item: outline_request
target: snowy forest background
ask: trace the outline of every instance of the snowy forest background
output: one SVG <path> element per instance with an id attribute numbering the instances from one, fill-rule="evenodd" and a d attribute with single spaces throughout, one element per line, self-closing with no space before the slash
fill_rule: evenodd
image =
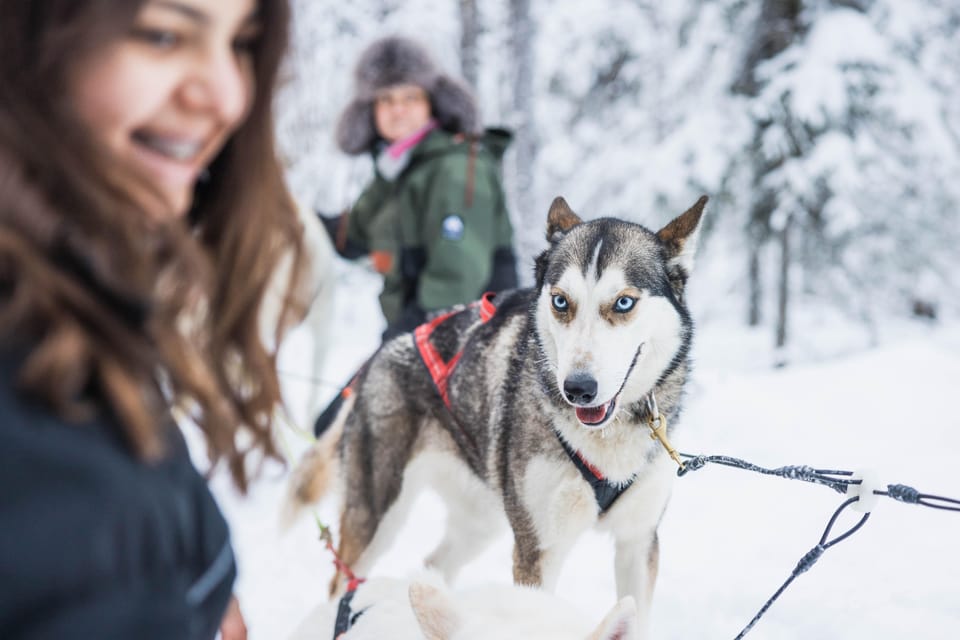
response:
<path id="1" fill-rule="evenodd" d="M 854 327 L 864 345 L 874 344 L 883 317 L 958 317 L 960 215 L 960 4 L 954 0 L 598 0 L 590 2 L 547 0 L 358 0 L 347 4 L 301 0 L 295 3 L 295 48 L 288 65 L 289 82 L 279 101 L 278 127 L 294 193 L 307 205 L 332 213 L 351 204 L 371 171 L 367 158 L 349 158 L 335 149 L 332 133 L 338 114 L 352 93 L 352 68 L 360 51 L 374 38 L 395 32 L 423 40 L 445 68 L 475 86 L 486 125 L 508 125 L 517 136 L 503 166 L 522 264 L 528 265 L 541 246 L 545 214 L 552 197 L 562 194 L 583 217 L 618 216 L 657 228 L 705 193 L 712 197 L 699 268 L 710 274 L 707 289 L 697 294 L 699 317 L 766 327 L 780 362 L 798 357 L 797 327 L 836 319 Z"/>
<path id="2" fill-rule="evenodd" d="M 960 2 L 953 0 L 599 0 L 584 2 L 549 0 L 295 0 L 294 47 L 277 105 L 279 134 L 293 192 L 303 204 L 331 213 L 350 205 L 372 170 L 366 158 L 348 158 L 333 147 L 334 122 L 352 92 L 351 72 L 359 52 L 375 38 L 395 32 L 419 38 L 449 71 L 473 80 L 487 124 L 513 127 L 517 138 L 503 166 L 521 261 L 527 266 L 542 247 L 546 212 L 552 197 L 562 194 L 583 217 L 620 216 L 657 229 L 705 193 L 709 195 L 707 227 L 688 290 L 696 332 L 692 377 L 674 442 L 682 452 L 734 455 L 768 467 L 799 463 L 834 469 L 874 468 L 884 482 L 908 484 L 926 492 L 960 499 L 960 419 L 955 400 L 960 371 L 960 215 Z M 703 640 L 734 637 L 813 544 L 842 498 L 827 490 L 737 471 L 706 468 L 679 481 L 660 528 L 662 563 L 654 598 L 652 637 Z M 750 637 L 783 639 L 840 638 L 954 640 L 960 627 L 960 514 L 885 501 L 864 528 L 791 586 Z M 210 482 L 230 523 L 240 569 L 237 590 L 253 640 L 285 638 L 323 598 L 333 568 L 310 517 L 287 531 L 277 526 L 290 466 L 269 464 L 247 497 L 238 494 L 222 471 Z M 370 268 L 337 260 L 335 301 L 318 307 L 282 344 L 278 367 L 292 422 L 308 429 L 315 415 L 377 347 L 383 322 L 375 297 L 381 280 Z M 561 575 L 558 594 L 594 622 L 615 602 L 612 541 L 598 533 L 579 540 Z M 410 576 L 439 539 L 445 514 L 435 497 L 425 491 L 389 553 L 371 571 L 371 576 Z M 506 533 L 459 578 L 457 588 L 510 581 L 512 541 Z M 281 429 L 277 436 L 291 463 L 310 445 L 302 430 Z M 330 497 L 314 513 L 335 527 L 339 505 Z M 316 627 L 316 638 L 330 638 L 332 623 Z M 838 532 L 857 521 L 841 518 Z"/>

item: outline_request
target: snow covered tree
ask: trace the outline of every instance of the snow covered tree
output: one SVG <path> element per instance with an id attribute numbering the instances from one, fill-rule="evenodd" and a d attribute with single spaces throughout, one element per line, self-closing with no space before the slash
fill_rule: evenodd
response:
<path id="1" fill-rule="evenodd" d="M 543 228 L 543 224 L 530 224 L 535 220 L 543 220 L 543 214 L 536 210 L 535 175 L 538 151 L 538 130 L 534 107 L 534 79 L 535 69 L 534 40 L 536 32 L 529 0 L 508 0 L 508 11 L 510 28 L 508 48 L 512 62 L 510 70 L 511 97 L 508 121 L 514 132 L 513 148 L 507 159 L 507 170 L 505 174 L 505 184 L 509 199 L 514 209 L 513 220 L 521 223 L 514 225 L 518 230 L 515 243 L 520 265 L 530 264 L 542 243 L 542 232 L 538 235 L 534 230 Z M 520 275 L 522 284 L 532 280 L 532 274 L 522 268 Z"/>
<path id="2" fill-rule="evenodd" d="M 741 29 L 748 11 L 734 0 L 682 1 L 667 3 L 639 3 L 628 0 L 605 0 L 601 7 L 584 3 L 550 3 L 542 15 L 538 45 L 538 117 L 542 142 L 538 179 L 541 200 L 546 200 L 562 192 L 575 209 L 589 216 L 615 215 L 653 226 L 684 210 L 703 192 L 715 196 L 721 191 L 728 158 L 741 147 L 747 122 L 729 94 L 730 78 L 740 53 L 731 34 Z M 710 210 L 714 212 L 721 198 L 715 198 Z"/>
<path id="3" fill-rule="evenodd" d="M 949 177 L 958 170 L 958 150 L 945 129 L 944 109 L 951 98 L 924 78 L 915 60 L 899 47 L 895 35 L 885 30 L 888 4 L 872 3 L 869 10 L 853 2 L 808 1 L 803 4 L 770 2 L 778 9 L 796 8 L 796 21 L 783 20 L 769 29 L 774 39 L 793 29 L 789 44 L 767 58 L 747 56 L 754 82 L 745 81 L 755 133 L 745 153 L 754 169 L 746 234 L 751 247 L 751 268 L 758 268 L 756 287 L 751 294 L 750 319 L 759 321 L 759 291 L 763 261 L 759 256 L 763 243 L 775 239 L 780 249 L 780 260 L 766 262 L 778 288 L 777 347 L 786 344 L 790 296 L 800 293 L 840 308 L 870 324 L 877 313 L 904 310 L 919 281 L 933 279 L 943 283 L 940 268 L 957 236 L 955 217 L 958 197 Z M 760 36 L 759 48 L 771 41 Z"/>
<path id="4" fill-rule="evenodd" d="M 781 220 L 779 234 L 774 227 L 774 215 L 779 204 L 776 186 L 768 183 L 767 176 L 785 162 L 786 157 L 803 154 L 802 141 L 794 140 L 792 145 L 775 154 L 767 153 L 764 147 L 764 140 L 775 121 L 765 112 L 753 117 L 753 132 L 748 148 L 750 174 L 746 231 L 748 269 L 748 323 L 753 327 L 761 323 L 762 299 L 761 250 L 775 235 L 779 238 L 780 251 L 779 280 L 777 288 L 777 308 L 776 343 L 779 348 L 785 344 L 789 294 L 789 266 L 790 232 L 793 213 L 789 213 Z M 763 83 L 759 76 L 761 65 L 780 54 L 802 36 L 803 26 L 800 20 L 801 8 L 800 0 L 763 0 L 753 31 L 743 64 L 733 86 L 734 91 L 754 100 L 760 95 Z"/>
<path id="5" fill-rule="evenodd" d="M 460 0 L 460 22 L 461 26 L 460 49 L 461 71 L 464 79 L 475 91 L 478 85 L 479 47 L 478 42 L 481 30 L 481 22 L 478 4 L 476 0 Z"/>

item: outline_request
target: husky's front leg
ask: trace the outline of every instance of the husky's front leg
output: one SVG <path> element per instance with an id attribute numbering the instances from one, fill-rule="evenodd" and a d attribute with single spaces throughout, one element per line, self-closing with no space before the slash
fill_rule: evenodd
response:
<path id="1" fill-rule="evenodd" d="M 527 534 L 519 533 L 515 530 L 515 541 L 513 553 L 513 572 L 514 584 L 537 587 L 542 586 L 543 578 L 542 553 L 536 535 L 531 532 Z"/>
<path id="2" fill-rule="evenodd" d="M 522 507 L 511 519 L 515 537 L 514 570 L 516 583 L 519 575 L 537 574 L 538 580 L 535 584 L 552 592 L 569 550 L 578 537 L 597 522 L 597 507 L 592 491 L 579 474 L 566 460 L 558 461 L 545 458 L 535 458 L 528 463 L 523 478 L 524 491 Z"/>
<path id="3" fill-rule="evenodd" d="M 517 499 L 515 494 L 507 493 L 507 499 L 505 505 L 508 520 L 514 536 L 513 563 L 513 574 L 514 584 L 538 587 L 543 586 L 544 574 L 544 558 L 542 537 L 538 534 L 535 516 Z"/>
<path id="4" fill-rule="evenodd" d="M 615 569 L 618 599 L 630 595 L 634 597 L 637 606 L 639 638 L 645 638 L 648 632 L 649 612 L 658 569 L 659 557 L 659 543 L 656 528 L 644 536 L 624 538 L 617 538 L 615 542 Z"/>
<path id="5" fill-rule="evenodd" d="M 514 555 L 514 583 L 541 587 L 550 593 L 555 591 L 559 575 L 567 555 L 572 545 L 573 540 L 565 540 L 559 541 L 546 548 L 542 547 L 536 536 L 529 536 L 530 539 L 519 540 L 515 538 Z"/>

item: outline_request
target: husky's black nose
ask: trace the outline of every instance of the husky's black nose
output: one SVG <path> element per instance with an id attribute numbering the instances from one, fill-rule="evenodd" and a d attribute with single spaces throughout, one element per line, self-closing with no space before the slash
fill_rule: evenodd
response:
<path id="1" fill-rule="evenodd" d="M 588 405 L 594 400 L 597 394 L 597 382 L 591 375 L 577 371 L 565 379 L 563 387 L 565 395 L 569 402 L 576 405 Z"/>

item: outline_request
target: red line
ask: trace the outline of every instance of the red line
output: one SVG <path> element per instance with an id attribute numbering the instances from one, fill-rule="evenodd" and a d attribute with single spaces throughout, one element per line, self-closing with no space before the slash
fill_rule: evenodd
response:
<path id="1" fill-rule="evenodd" d="M 604 475 L 593 465 L 585 459 L 581 453 L 577 450 L 576 454 L 579 459 L 596 478 L 601 481 L 605 480 Z"/>

